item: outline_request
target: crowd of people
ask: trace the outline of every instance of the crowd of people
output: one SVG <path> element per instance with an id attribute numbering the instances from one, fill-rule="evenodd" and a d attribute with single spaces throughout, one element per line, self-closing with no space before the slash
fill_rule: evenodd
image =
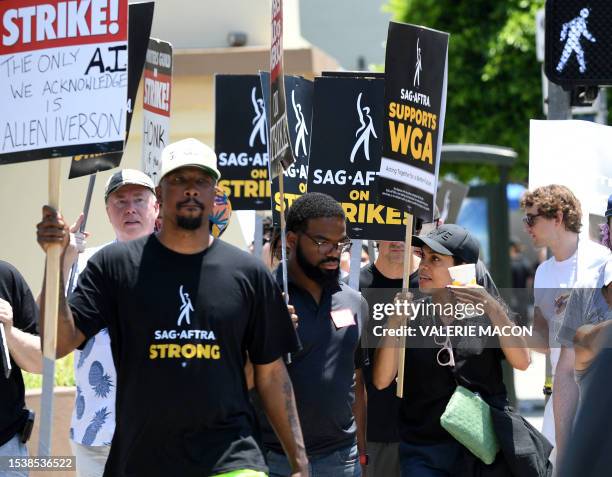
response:
<path id="1" fill-rule="evenodd" d="M 570 444 L 573 435 L 585 436 L 606 424 L 603 405 L 587 405 L 599 392 L 611 357 L 606 347 L 612 332 L 612 257 L 608 232 L 612 216 L 612 196 L 608 204 L 601 245 L 580 237 L 582 217 L 580 202 L 566 186 L 551 185 L 528 191 L 521 200 L 525 227 L 536 247 L 547 247 L 551 256 L 538 266 L 532 281 L 535 293 L 533 336 L 495 336 L 493 345 L 452 335 L 428 337 L 424 346 L 401 346 L 398 335 L 408 322 L 449 330 L 462 321 L 453 315 L 391 314 L 382 323 L 386 335 L 373 343 L 371 312 L 372 302 L 481 305 L 488 324 L 500 328 L 511 326 L 528 311 L 522 302 L 518 311 L 504 301 L 480 256 L 480 245 L 469 230 L 454 224 L 415 221 L 408 277 L 404 284 L 406 243 L 377 241 L 377 256 L 360 270 L 359 291 L 350 288 L 340 263 L 351 249 L 343 207 L 328 194 L 308 193 L 295 200 L 286 215 L 288 297 L 283 297 L 279 231 L 266 224 L 263 260 L 212 235 L 209 221 L 220 177 L 213 149 L 190 138 L 165 147 L 158 186 L 140 171 L 123 169 L 109 177 L 103 197 L 115 240 L 100 247 L 84 249 L 85 235 L 78 233 L 81 218 L 71 227 L 59 211 L 44 205 L 36 237 L 43 250 L 59 245 L 62 249 L 56 357 L 74 352 L 76 396 L 69 433 L 78 477 L 169 476 L 263 477 L 269 476 L 540 476 L 569 475 L 590 457 L 594 469 L 604 468 L 604 457 L 593 446 Z M 25 408 L 22 370 L 41 373 L 41 333 L 44 328 L 45 286 L 37 301 L 15 267 L 0 261 L 0 322 L 5 328 L 13 369 L 7 379 L 0 379 L 0 456 L 25 456 L 29 415 Z M 555 376 L 541 431 L 534 428 L 510 406 L 503 367 L 524 370 L 530 366 L 531 350 L 549 354 Z M 484 429 L 496 446 L 489 457 L 449 430 L 454 411 L 450 409 L 458 390 L 465 390 L 490 417 L 490 425 Z M 449 268 L 472 264 L 476 284 L 455 284 Z M 516 281 L 526 283 L 533 276 L 518 258 L 519 244 L 513 241 Z M 8 473 L 0 468 L 0 477 L 28 474 Z M 397 398 L 399 373 L 404 386 Z M 69 288 L 70 272 L 79 278 Z"/>

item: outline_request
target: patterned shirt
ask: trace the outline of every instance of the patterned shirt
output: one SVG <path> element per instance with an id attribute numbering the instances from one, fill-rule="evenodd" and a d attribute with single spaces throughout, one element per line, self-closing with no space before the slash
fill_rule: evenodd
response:
<path id="1" fill-rule="evenodd" d="M 115 389 L 117 380 L 116 373 L 111 351 L 108 329 L 105 328 L 93 337 L 86 341 L 82 349 L 74 351 L 74 369 L 77 391 L 75 404 L 72 415 L 70 433 L 70 439 L 79 444 L 90 446 L 110 446 L 115 429 Z M 85 267 L 89 258 L 106 245 L 94 248 L 87 249 L 79 258 L 76 278 Z"/>

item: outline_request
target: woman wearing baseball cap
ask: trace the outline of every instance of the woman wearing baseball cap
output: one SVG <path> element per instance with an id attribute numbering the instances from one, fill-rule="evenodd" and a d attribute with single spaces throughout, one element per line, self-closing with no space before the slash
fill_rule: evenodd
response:
<path id="1" fill-rule="evenodd" d="M 437 304 L 439 308 L 422 306 L 410 318 L 410 327 L 417 331 L 418 339 L 408 338 L 405 351 L 404 386 L 399 418 L 401 476 L 426 476 L 487 475 L 491 470 L 501 471 L 490 475 L 513 475 L 519 468 L 522 476 L 547 475 L 549 449 L 543 447 L 545 438 L 509 410 L 501 363 L 504 358 L 516 369 L 526 370 L 530 362 L 528 349 L 523 337 L 505 336 L 484 339 L 477 336 L 456 336 L 457 328 L 475 323 L 502 327 L 513 325 L 505 306 L 478 285 L 453 286 L 449 269 L 457 265 L 477 263 L 479 254 L 479 244 L 466 229 L 454 224 L 445 224 L 423 236 L 413 237 L 413 247 L 421 247 L 422 253 L 418 271 L 420 291 L 425 297 L 414 302 L 411 295 L 406 298 L 416 305 Z M 469 420 L 470 408 L 454 407 L 456 391 L 477 401 L 498 425 L 490 425 L 490 442 L 485 442 L 488 452 L 476 448 L 463 437 L 458 437 L 451 421 Z M 396 378 L 398 367 L 398 338 L 387 332 L 377 349 L 374 362 L 374 386 L 383 390 Z M 510 458 L 519 449 L 533 449 L 533 456 L 516 463 Z M 385 330 L 400 330 L 405 317 L 391 316 Z M 467 309 L 467 304 L 474 305 L 475 316 L 467 317 L 458 311 Z M 427 334 L 424 330 L 427 325 L 440 330 L 438 334 Z M 473 422 L 468 427 L 484 427 L 481 422 Z M 526 432 L 516 435 L 516 427 Z M 499 445 L 490 447 L 497 438 Z"/>

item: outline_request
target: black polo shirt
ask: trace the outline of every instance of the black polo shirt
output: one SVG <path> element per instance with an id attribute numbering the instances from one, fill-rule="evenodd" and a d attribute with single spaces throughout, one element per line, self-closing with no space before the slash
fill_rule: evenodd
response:
<path id="1" fill-rule="evenodd" d="M 363 326 L 367 319 L 368 309 L 367 304 L 360 294 L 343 283 L 323 291 L 319 305 L 310 294 L 289 280 L 289 301 L 295 308 L 300 321 L 297 330 L 303 350 L 292 356 L 292 361 L 287 367 L 292 382 L 303 435 L 308 455 L 324 455 L 341 448 L 354 444 L 356 440 L 356 426 L 352 410 L 355 397 L 355 369 L 361 369 L 367 362 L 367 355 L 360 345 L 360 339 Z M 258 405 L 264 444 L 266 448 L 279 453 L 283 452 L 281 445 Z M 354 324 L 337 328 L 333 317 L 353 319 Z M 282 276 L 280 268 L 277 272 L 277 281 L 282 284 Z"/>

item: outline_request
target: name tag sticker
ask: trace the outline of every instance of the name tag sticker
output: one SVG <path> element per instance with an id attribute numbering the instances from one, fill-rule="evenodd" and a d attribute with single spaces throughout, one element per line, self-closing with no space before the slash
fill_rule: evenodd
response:
<path id="1" fill-rule="evenodd" d="M 350 309 L 344 308 L 346 309 L 342 309 L 331 311 L 331 316 L 335 326 L 339 329 L 357 324 L 356 323 L 353 313 Z"/>

